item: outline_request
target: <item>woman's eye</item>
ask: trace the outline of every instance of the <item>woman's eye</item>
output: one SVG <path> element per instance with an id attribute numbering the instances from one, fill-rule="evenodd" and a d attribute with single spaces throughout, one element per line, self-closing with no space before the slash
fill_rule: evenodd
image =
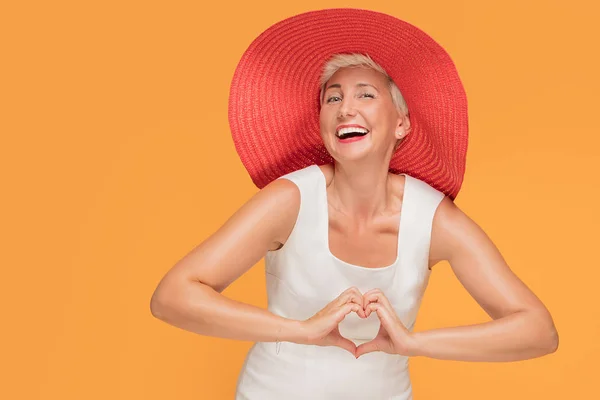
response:
<path id="1" fill-rule="evenodd" d="M 373 94 L 369 93 L 364 93 L 359 97 L 364 97 L 375 98 L 375 96 Z"/>
<path id="2" fill-rule="evenodd" d="M 332 96 L 327 99 L 327 103 L 331 103 L 332 101 L 336 101 L 340 99 L 338 96 Z"/>

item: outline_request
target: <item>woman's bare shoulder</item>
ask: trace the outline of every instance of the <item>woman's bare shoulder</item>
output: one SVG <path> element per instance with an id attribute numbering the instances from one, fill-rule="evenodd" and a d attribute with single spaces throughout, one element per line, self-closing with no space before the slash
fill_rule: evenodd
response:
<path id="1" fill-rule="evenodd" d="M 216 231 L 186 255 L 167 273 L 169 282 L 180 282 L 184 280 L 192 280 L 204 283 L 220 292 L 254 265 L 270 250 L 274 250 L 294 226 L 296 216 L 299 212 L 300 200 L 299 190 L 294 183 L 288 180 L 280 179 L 270 183 L 256 193 L 247 201 Z M 168 295 L 179 289 L 177 285 L 167 284 L 171 289 L 163 290 Z"/>

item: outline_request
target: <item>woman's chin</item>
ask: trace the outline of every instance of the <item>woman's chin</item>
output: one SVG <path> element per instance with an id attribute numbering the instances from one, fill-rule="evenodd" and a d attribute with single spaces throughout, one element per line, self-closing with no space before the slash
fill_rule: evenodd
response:
<path id="1" fill-rule="evenodd" d="M 357 161 L 362 160 L 367 158 L 373 154 L 373 150 L 371 146 L 354 146 L 352 147 L 336 147 L 332 153 L 333 158 L 339 161 Z"/>

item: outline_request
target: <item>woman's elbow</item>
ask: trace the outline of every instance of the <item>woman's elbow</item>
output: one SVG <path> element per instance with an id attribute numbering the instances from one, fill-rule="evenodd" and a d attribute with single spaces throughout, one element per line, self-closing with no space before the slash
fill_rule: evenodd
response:
<path id="1" fill-rule="evenodd" d="M 547 351 L 548 355 L 549 354 L 556 352 L 559 346 L 559 336 L 554 324 L 551 324 L 550 328 L 548 330 Z"/>
<path id="2" fill-rule="evenodd" d="M 545 354 L 550 354 L 557 351 L 559 344 L 559 337 L 558 332 L 549 313 L 544 312 L 541 317 L 538 313 L 537 318 L 533 318 L 532 321 L 534 327 L 533 331 L 536 332 L 533 338 L 535 342 L 534 345 L 538 348 Z"/>
<path id="3" fill-rule="evenodd" d="M 150 309 L 153 316 L 165 322 L 172 324 L 177 324 L 192 318 L 197 323 L 204 322 L 204 315 L 207 310 L 210 311 L 210 301 L 208 298 L 212 289 L 205 285 L 183 279 L 183 280 L 172 279 L 168 282 L 161 282 L 153 294 L 150 301 Z"/>
<path id="4" fill-rule="evenodd" d="M 183 305 L 177 303 L 176 299 L 180 296 L 175 295 L 182 292 L 181 290 L 177 290 L 173 287 L 173 283 L 163 280 L 157 287 L 152 295 L 150 302 L 150 310 L 152 315 L 157 318 L 166 322 L 175 311 Z"/>
<path id="5" fill-rule="evenodd" d="M 155 291 L 152 296 L 150 302 L 150 310 L 152 315 L 156 318 L 161 320 L 165 320 L 167 312 L 168 306 L 163 298 Z"/>

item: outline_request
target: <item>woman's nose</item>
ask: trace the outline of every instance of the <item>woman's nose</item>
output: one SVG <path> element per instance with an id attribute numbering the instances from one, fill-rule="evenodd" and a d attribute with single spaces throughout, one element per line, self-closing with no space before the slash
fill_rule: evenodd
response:
<path id="1" fill-rule="evenodd" d="M 338 111 L 338 116 L 339 118 L 343 118 L 347 116 L 353 116 L 357 113 L 356 112 L 353 106 L 350 101 L 344 99 L 341 104 Z"/>

